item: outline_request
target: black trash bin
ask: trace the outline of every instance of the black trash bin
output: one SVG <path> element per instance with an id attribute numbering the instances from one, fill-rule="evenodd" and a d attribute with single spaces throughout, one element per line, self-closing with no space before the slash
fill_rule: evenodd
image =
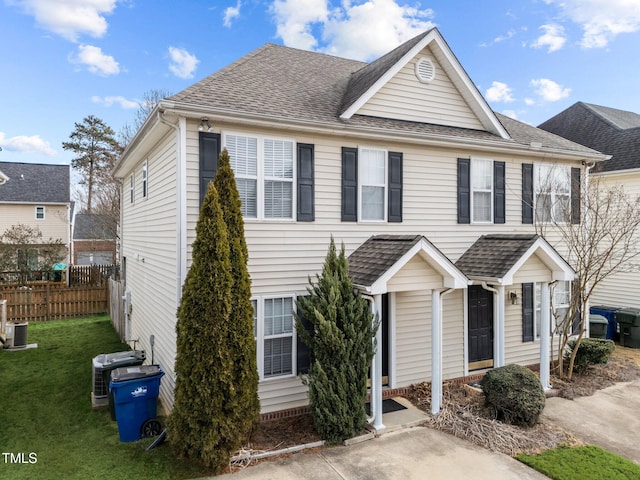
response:
<path id="1" fill-rule="evenodd" d="M 109 401 L 109 386 L 111 371 L 120 367 L 141 365 L 145 361 L 146 357 L 145 351 L 141 350 L 132 350 L 105 354 L 101 354 L 93 358 L 92 364 L 93 368 L 93 393 L 92 395 L 94 407 L 106 406 Z M 116 419 L 112 412 L 112 420 Z"/>
<path id="2" fill-rule="evenodd" d="M 640 348 L 640 309 L 636 308 L 626 308 L 616 311 L 616 317 L 620 327 L 620 345 L 625 347 L 636 348 Z"/>
<path id="3" fill-rule="evenodd" d="M 596 314 L 590 314 L 589 318 L 590 332 L 590 338 L 605 339 L 607 332 L 608 320 L 604 316 Z"/>
<path id="4" fill-rule="evenodd" d="M 121 367 L 112 371 L 109 388 L 113 395 L 117 425 L 121 442 L 132 442 L 142 438 L 161 434 L 162 428 L 156 417 L 157 403 L 159 392 L 160 381 L 164 373 L 158 365 L 141 365 L 143 366 Z"/>
<path id="5" fill-rule="evenodd" d="M 590 309 L 590 314 L 600 315 L 608 320 L 608 324 L 606 334 L 606 339 L 608 339 L 616 341 L 618 338 L 618 327 L 616 317 L 616 312 L 622 307 L 610 306 L 591 306 Z"/>

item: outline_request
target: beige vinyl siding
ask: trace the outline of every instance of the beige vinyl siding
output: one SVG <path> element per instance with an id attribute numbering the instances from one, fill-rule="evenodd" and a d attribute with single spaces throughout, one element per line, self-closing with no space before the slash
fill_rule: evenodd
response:
<path id="1" fill-rule="evenodd" d="M 68 246 L 70 235 L 69 214 L 69 207 L 65 204 L 36 204 L 0 203 L 0 235 L 12 226 L 20 224 L 39 229 L 42 234 L 43 241 L 50 239 L 60 239 Z M 45 219 L 36 219 L 36 206 L 44 206 L 45 210 Z"/>
<path id="2" fill-rule="evenodd" d="M 515 284 L 534 282 L 551 282 L 552 280 L 551 273 L 548 268 L 539 258 L 536 254 L 533 254 L 521 267 L 516 273 L 513 278 L 514 285 Z"/>
<path id="3" fill-rule="evenodd" d="M 400 292 L 396 293 L 395 323 L 396 327 L 396 376 L 394 383 L 395 387 L 402 387 L 420 382 L 429 381 L 431 377 L 431 330 L 432 326 L 431 315 L 431 290 L 419 290 L 418 291 Z"/>
<path id="4" fill-rule="evenodd" d="M 464 365 L 465 337 L 464 332 L 465 328 L 464 324 L 466 316 L 464 312 L 465 305 L 464 298 L 467 290 L 460 289 L 451 292 L 442 299 L 442 308 L 443 324 L 442 335 L 443 339 L 442 344 L 442 363 L 443 379 L 448 379 L 460 377 L 464 374 Z"/>
<path id="5" fill-rule="evenodd" d="M 415 256 L 398 272 L 387 282 L 387 290 L 390 292 L 397 292 L 413 290 L 417 287 L 431 289 L 438 288 L 442 288 L 443 284 L 442 280 L 442 276 L 431 267 L 422 259 L 418 256 Z"/>
<path id="6" fill-rule="evenodd" d="M 515 284 L 505 288 L 506 292 L 515 291 L 519 300 L 517 305 L 513 305 L 509 300 L 507 295 L 505 302 L 505 364 L 510 364 L 514 363 L 522 365 L 530 365 L 539 363 L 540 355 L 540 344 L 539 340 L 528 342 L 522 342 L 522 284 Z"/>
<path id="7" fill-rule="evenodd" d="M 627 268 L 608 277 L 604 280 L 595 288 L 590 301 L 591 306 L 605 305 L 619 307 L 631 307 L 640 308 L 640 267 L 636 266 L 635 268 Z M 640 172 L 634 172 L 625 174 L 607 174 L 595 176 L 593 181 L 601 180 L 603 188 L 609 188 L 615 186 L 623 186 L 625 193 L 635 200 L 640 193 Z M 639 264 L 640 260 L 636 259 L 632 263 Z M 640 236 L 640 232 L 636 235 Z"/>
<path id="8" fill-rule="evenodd" d="M 261 413 L 265 413 L 304 406 L 308 404 L 307 387 L 304 385 L 299 377 L 291 377 L 282 379 L 271 379 L 263 381 L 259 384 L 259 395 L 261 407 Z"/>
<path id="9" fill-rule="evenodd" d="M 137 340 L 136 348 L 146 349 L 149 364 L 151 355 L 150 334 L 155 336 L 154 360 L 167 372 L 161 383 L 160 397 L 165 406 L 173 403 L 173 391 L 175 384 L 174 365 L 176 350 L 176 338 L 175 331 L 177 300 L 176 274 L 177 268 L 176 225 L 177 221 L 175 135 L 172 131 L 160 141 L 147 157 L 140 159 L 135 168 L 135 203 L 130 204 L 128 174 L 125 178 L 123 199 L 122 234 L 122 256 L 126 258 L 126 285 L 131 292 L 132 314 L 132 338 Z M 142 198 L 142 166 L 147 159 L 148 171 L 148 194 L 146 198 Z"/>
<path id="10" fill-rule="evenodd" d="M 446 73 L 430 49 L 428 46 L 424 50 L 408 63 L 358 110 L 357 114 L 444 125 L 483 130 L 482 124 L 461 96 L 458 90 Z M 435 67 L 435 78 L 429 83 L 421 83 L 415 74 L 415 64 L 423 57 L 429 58 Z"/>

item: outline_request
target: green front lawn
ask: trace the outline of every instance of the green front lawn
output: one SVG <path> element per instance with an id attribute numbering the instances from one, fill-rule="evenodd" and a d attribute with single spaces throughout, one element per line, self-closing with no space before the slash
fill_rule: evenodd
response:
<path id="1" fill-rule="evenodd" d="M 583 447 L 560 447 L 543 452 L 537 455 L 521 455 L 516 458 L 522 462 L 555 480 L 623 480 L 640 478 L 640 466 L 628 460 L 596 446 L 585 446 Z"/>
<path id="2" fill-rule="evenodd" d="M 17 351 L 0 351 L 0 478 L 7 479 L 61 478 L 68 479 L 178 479 L 202 477 L 210 473 L 190 463 L 176 460 L 166 443 L 148 452 L 144 450 L 153 440 L 147 439 L 131 443 L 119 442 L 116 422 L 111 421 L 108 409 L 91 410 L 92 358 L 99 354 L 127 350 L 127 346 L 120 343 L 107 316 L 96 316 L 88 318 L 29 324 L 28 343 L 37 343 L 39 348 Z"/>

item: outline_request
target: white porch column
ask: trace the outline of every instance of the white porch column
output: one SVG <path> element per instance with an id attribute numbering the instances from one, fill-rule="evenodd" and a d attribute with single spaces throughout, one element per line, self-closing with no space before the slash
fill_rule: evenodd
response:
<path id="1" fill-rule="evenodd" d="M 372 363 L 371 376 L 371 409 L 373 416 L 373 428 L 377 431 L 386 428 L 382 422 L 382 340 L 382 295 L 379 294 L 374 296 L 374 315 L 381 321 L 376 331 L 376 348 Z"/>
<path id="2" fill-rule="evenodd" d="M 495 342 L 494 363 L 494 367 L 501 367 L 505 365 L 505 331 L 504 333 L 505 325 L 505 285 L 498 285 L 496 288 L 497 291 L 496 298 L 497 305 L 495 310 L 496 316 L 496 325 L 497 327 L 494 333 Z"/>
<path id="3" fill-rule="evenodd" d="M 550 382 L 550 328 L 551 324 L 550 317 L 550 296 L 549 285 L 546 281 L 541 284 L 541 310 L 540 335 L 540 379 L 542 386 L 545 391 L 551 389 Z"/>
<path id="4" fill-rule="evenodd" d="M 440 413 L 442 401 L 442 320 L 441 311 L 440 292 L 434 289 L 432 292 L 432 367 L 431 390 L 431 413 L 435 414 Z"/>

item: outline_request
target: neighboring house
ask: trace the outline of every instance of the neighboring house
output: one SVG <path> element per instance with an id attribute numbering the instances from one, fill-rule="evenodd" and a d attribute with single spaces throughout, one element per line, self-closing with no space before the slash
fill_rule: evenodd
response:
<path id="1" fill-rule="evenodd" d="M 540 125 L 540 128 L 599 151 L 610 156 L 608 160 L 600 163 L 591 171 L 591 175 L 599 180 L 606 187 L 622 185 L 625 193 L 635 199 L 640 193 L 640 114 L 636 113 L 582 102 L 578 102 Z M 595 289 L 591 299 L 591 305 L 600 304 L 623 307 L 640 307 L 640 270 L 636 268 L 631 271 L 621 271 L 607 278 Z"/>
<path id="2" fill-rule="evenodd" d="M 83 213 L 79 213 L 75 215 L 73 230 L 73 248 L 72 263 L 76 265 L 97 265 L 105 264 L 112 265 L 116 263 L 116 246 L 117 228 L 116 223 L 113 218 L 107 215 Z"/>
<path id="3" fill-rule="evenodd" d="M 70 241 L 70 167 L 66 165 L 58 165 L 6 162 L 2 161 L 0 165 L 0 235 L 10 228 L 15 225 L 22 224 L 39 229 L 45 242 L 50 239 L 61 239 L 69 251 Z M 24 257 L 32 269 L 37 269 L 38 265 L 37 247 L 29 250 Z"/>
<path id="4" fill-rule="evenodd" d="M 148 350 L 150 334 L 155 338 L 155 358 L 167 372 L 159 394 L 166 406 L 172 406 L 176 349 L 175 314 L 189 263 L 201 199 L 214 174 L 220 149 L 229 151 L 243 205 L 253 300 L 262 413 L 267 417 L 300 412 L 307 404 L 307 391 L 300 378 L 307 365 L 306 349 L 297 339 L 292 314 L 297 296 L 305 295 L 309 277 L 320 273 L 331 235 L 347 249 L 352 279 L 382 318 L 371 377 L 374 426 L 382 429 L 381 398 L 418 382 L 433 381 L 433 411 L 440 409 L 442 380 L 476 376 L 491 368 L 511 363 L 538 365 L 543 357 L 542 382 L 548 388 L 549 335 L 550 309 L 550 282 L 558 281 L 554 295 L 563 298 L 576 274 L 547 240 L 534 234 L 534 209 L 540 172 L 555 165 L 567 185 L 546 194 L 567 202 L 579 222 L 580 203 L 565 192 L 578 190 L 584 170 L 582 163 L 603 160 L 603 154 L 493 112 L 436 28 L 431 29 L 370 64 L 271 44 L 267 44 L 178 94 L 161 101 L 126 150 L 114 172 L 123 180 L 122 251 L 126 288 L 131 296 L 131 338 Z"/>

